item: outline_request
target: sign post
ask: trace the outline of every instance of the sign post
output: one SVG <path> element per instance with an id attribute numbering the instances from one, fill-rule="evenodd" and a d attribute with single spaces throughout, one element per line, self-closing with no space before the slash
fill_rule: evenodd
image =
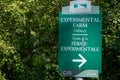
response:
<path id="1" fill-rule="evenodd" d="M 84 80 L 81 78 L 76 78 L 76 80 Z"/>
<path id="2" fill-rule="evenodd" d="M 86 7 L 90 2 L 78 3 L 76 2 L 77 0 L 74 3 L 74 1 L 69 4 L 71 4 L 74 8 L 72 9 L 69 10 L 73 11 L 71 14 L 71 12 L 67 12 L 67 14 L 63 14 L 65 10 L 64 10 L 65 8 L 64 9 L 63 7 L 63 12 L 60 12 L 59 15 L 59 70 L 62 74 L 63 76 L 67 77 L 71 76 L 76 77 L 76 80 L 81 80 L 83 79 L 78 77 L 93 77 L 98 78 L 100 72 L 101 74 L 102 72 L 102 68 L 101 70 L 102 64 L 102 33 L 101 35 L 102 27 L 102 13 L 88 13 L 83 13 L 84 11 L 84 8 L 89 10 L 89 8 L 90 7 Z M 80 10 L 81 8 L 81 7 L 78 6 L 85 6 L 83 7 L 82 7 L 83 11 L 82 9 L 83 12 L 80 11 L 80 12 L 76 10 L 77 6 Z M 75 13 L 74 13 L 73 9 L 75 8 Z M 67 8 L 69 8 L 70 7 L 65 7 Z"/>

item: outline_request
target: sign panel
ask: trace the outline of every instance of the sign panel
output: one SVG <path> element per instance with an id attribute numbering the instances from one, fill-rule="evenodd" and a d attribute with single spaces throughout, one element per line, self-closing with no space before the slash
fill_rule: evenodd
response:
<path id="1" fill-rule="evenodd" d="M 98 73 L 100 73 L 102 72 L 101 67 L 101 61 L 102 53 L 101 55 L 102 45 L 102 33 L 101 35 L 102 27 L 102 16 L 101 12 L 100 14 L 63 14 L 59 13 L 59 69 L 64 76 L 84 77 L 98 77 Z"/>
<path id="2" fill-rule="evenodd" d="M 91 6 L 91 12 L 86 12 L 88 13 L 84 12 L 76 12 L 78 13 L 73 12 L 71 13 L 70 10 L 70 6 L 65 6 L 63 7 L 62 8 L 62 14 L 71 14 L 75 13 L 73 14 L 99 14 L 99 6 Z"/>

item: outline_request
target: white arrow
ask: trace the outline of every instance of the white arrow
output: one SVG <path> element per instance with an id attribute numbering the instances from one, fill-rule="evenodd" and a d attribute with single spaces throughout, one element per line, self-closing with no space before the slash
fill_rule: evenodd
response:
<path id="1" fill-rule="evenodd" d="M 78 66 L 79 68 L 83 66 L 87 61 L 80 53 L 78 56 L 82 59 L 74 59 L 71 61 L 76 62 L 80 62 L 82 63 Z"/>

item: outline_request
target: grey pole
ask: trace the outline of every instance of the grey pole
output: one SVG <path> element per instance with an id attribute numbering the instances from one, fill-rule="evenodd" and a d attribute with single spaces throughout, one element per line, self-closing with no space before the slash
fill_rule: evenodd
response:
<path id="1" fill-rule="evenodd" d="M 83 80 L 83 78 L 76 78 L 76 80 Z"/>

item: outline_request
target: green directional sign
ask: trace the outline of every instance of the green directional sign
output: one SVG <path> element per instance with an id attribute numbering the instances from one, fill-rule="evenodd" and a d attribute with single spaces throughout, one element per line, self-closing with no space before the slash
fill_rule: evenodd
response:
<path id="1" fill-rule="evenodd" d="M 102 67 L 101 61 L 102 57 L 102 32 L 101 34 L 102 28 L 102 16 L 101 12 L 100 14 L 63 14 L 59 13 L 59 69 L 64 76 L 68 76 L 83 77 L 98 77 L 98 73 L 101 73 L 102 71 L 101 67 Z"/>

